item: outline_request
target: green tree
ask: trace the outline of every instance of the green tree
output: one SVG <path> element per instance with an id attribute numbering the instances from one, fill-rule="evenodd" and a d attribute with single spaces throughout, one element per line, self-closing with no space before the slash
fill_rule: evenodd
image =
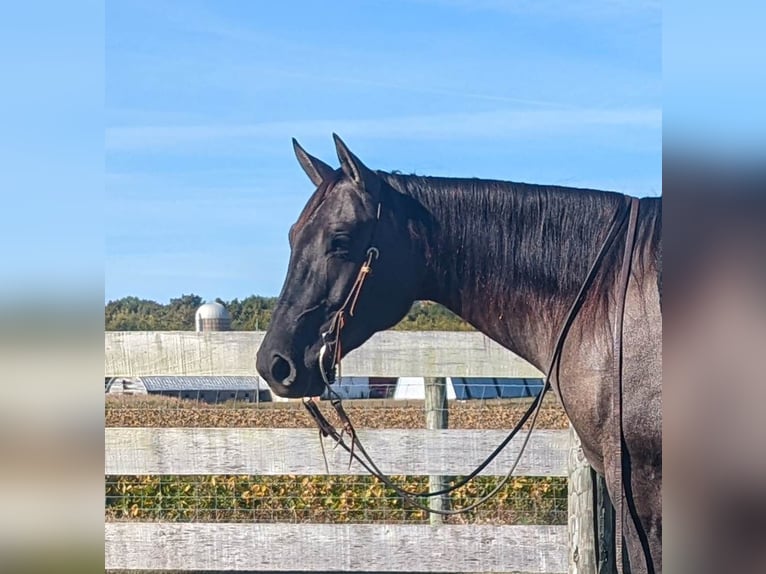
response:
<path id="1" fill-rule="evenodd" d="M 112 331 L 149 330 L 194 330 L 194 316 L 196 311 L 203 302 L 201 296 L 190 294 L 169 300 L 168 305 L 131 296 L 107 303 L 105 307 L 105 329 Z M 247 331 L 268 329 L 278 298 L 252 295 L 240 300 L 236 298 L 230 301 L 215 299 L 227 308 L 232 318 L 232 329 Z M 470 325 L 439 304 L 426 301 L 416 301 L 402 321 L 393 328 L 400 330 L 473 330 Z"/>
<path id="2" fill-rule="evenodd" d="M 171 299 L 169 305 L 165 306 L 164 330 L 195 330 L 195 314 L 197 309 L 202 305 L 203 301 L 201 297 L 197 295 L 191 294 L 189 295 L 183 295 L 179 298 Z"/>
<path id="3" fill-rule="evenodd" d="M 105 330 L 163 330 L 163 306 L 153 301 L 130 296 L 114 301 L 109 301 L 105 308 Z"/>
<path id="4" fill-rule="evenodd" d="M 396 330 L 433 330 L 456 331 L 464 331 L 473 330 L 473 327 L 464 321 L 456 315 L 441 305 L 430 301 L 416 301 L 412 306 L 408 314 L 393 328 Z"/>
<path id="5" fill-rule="evenodd" d="M 236 299 L 226 305 L 232 316 L 232 329 L 237 330 L 264 330 L 268 328 L 274 308 L 276 307 L 277 297 L 265 297 L 252 295 L 242 300 L 241 302 Z"/>

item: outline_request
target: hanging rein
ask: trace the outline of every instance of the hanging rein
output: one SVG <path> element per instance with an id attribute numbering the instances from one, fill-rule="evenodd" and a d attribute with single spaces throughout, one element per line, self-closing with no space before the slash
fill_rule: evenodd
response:
<path id="1" fill-rule="evenodd" d="M 352 423 L 342 404 L 341 398 L 331 386 L 341 374 L 341 360 L 342 356 L 341 335 L 346 323 L 346 316 L 353 317 L 359 297 L 365 282 L 372 272 L 372 265 L 381 256 L 378 248 L 373 245 L 377 225 L 381 212 L 381 203 L 377 207 L 377 216 L 364 261 L 346 299 L 331 321 L 329 330 L 322 334 L 323 344 L 319 353 L 319 364 L 321 375 L 327 387 L 331 405 L 335 411 L 341 423 L 340 431 L 326 419 L 316 402 L 309 398 L 303 398 L 303 404 L 318 426 L 323 456 L 324 448 L 323 437 L 329 437 L 350 454 L 349 467 L 355 459 L 368 472 L 394 491 L 412 506 L 430 513 L 445 515 L 454 515 L 467 512 L 481 505 L 500 491 L 512 476 L 529 441 L 546 392 L 550 389 L 552 372 L 558 371 L 562 351 L 567 335 L 585 300 L 589 289 L 595 280 L 604 258 L 611 248 L 627 220 L 625 253 L 619 281 L 620 285 L 617 304 L 620 328 L 614 339 L 615 383 L 614 391 L 621 393 L 622 383 L 621 359 L 622 349 L 622 337 L 621 328 L 625 302 L 627 279 L 630 273 L 630 263 L 634 242 L 638 203 L 636 197 L 628 199 L 615 214 L 610 230 L 592 264 L 581 287 L 570 308 L 559 332 L 543 386 L 533 402 L 514 427 L 493 452 L 471 473 L 448 488 L 430 492 L 418 492 L 402 489 L 380 470 L 364 448 Z M 486 468 L 518 433 L 531 415 L 532 420 L 520 449 L 510 469 L 497 486 L 490 492 L 477 501 L 463 508 L 454 510 L 442 510 L 430 508 L 416 499 L 445 495 L 465 485 Z M 332 349 L 332 359 L 328 375 L 323 362 L 329 345 Z M 617 436 L 622 437 L 621 408 L 617 413 L 618 423 Z M 622 492 L 622 472 L 618 473 L 617 481 Z M 618 539 L 621 535 L 621 515 L 618 519 Z M 617 466 L 621 469 L 623 463 L 621 454 Z M 622 510 L 621 496 L 616 505 Z M 350 444 L 345 440 L 346 435 L 350 440 Z"/>

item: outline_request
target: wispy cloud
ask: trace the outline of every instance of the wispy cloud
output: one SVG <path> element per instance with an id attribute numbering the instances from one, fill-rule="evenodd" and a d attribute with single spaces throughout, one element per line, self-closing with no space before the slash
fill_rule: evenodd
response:
<path id="1" fill-rule="evenodd" d="M 463 9 L 474 11 L 487 11 L 518 14 L 545 14 L 570 17 L 577 16 L 585 18 L 600 18 L 610 16 L 623 16 L 627 13 L 650 12 L 660 13 L 662 6 L 661 0 L 575 0 L 568 2 L 563 2 L 555 0 L 411 0 L 417 3 L 423 3 Z"/>
<path id="2" fill-rule="evenodd" d="M 391 80 L 381 81 L 378 73 L 374 77 L 368 77 L 341 75 L 333 75 L 291 71 L 281 68 L 268 70 L 277 77 L 285 77 L 311 81 L 313 85 L 320 83 L 331 86 L 336 89 L 340 86 L 355 86 L 369 88 L 383 88 L 388 92 L 393 91 L 421 94 L 447 96 L 459 99 L 498 102 L 535 107 L 569 109 L 575 107 L 560 101 L 513 97 L 505 95 L 472 91 L 438 86 L 440 85 L 421 85 L 416 82 L 410 81 L 405 82 Z"/>
<path id="3" fill-rule="evenodd" d="M 106 146 L 110 152 L 184 147 L 199 144 L 207 145 L 215 141 L 281 138 L 297 135 L 304 137 L 322 137 L 334 132 L 349 136 L 377 139 L 390 139 L 413 140 L 489 138 L 561 134 L 586 128 L 611 127 L 616 126 L 645 128 L 655 130 L 661 127 L 662 117 L 661 110 L 652 108 L 622 109 L 503 110 L 491 112 L 456 114 L 427 115 L 355 120 L 314 120 L 287 122 L 269 122 L 241 125 L 218 124 L 174 126 L 153 125 L 114 127 L 107 129 Z"/>

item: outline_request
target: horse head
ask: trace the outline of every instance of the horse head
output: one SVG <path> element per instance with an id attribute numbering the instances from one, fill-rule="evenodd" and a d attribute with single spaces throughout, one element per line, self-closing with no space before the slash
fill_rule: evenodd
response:
<path id="1" fill-rule="evenodd" d="M 286 278 L 268 329 L 257 354 L 257 370 L 277 395 L 292 398 L 320 395 L 333 378 L 334 367 L 340 358 L 366 341 L 376 332 L 391 327 L 404 317 L 415 299 L 423 267 L 422 258 L 414 247 L 405 218 L 396 211 L 397 194 L 380 176 L 365 166 L 346 146 L 337 135 L 333 135 L 340 166 L 338 170 L 311 156 L 293 139 L 293 145 L 298 161 L 316 189 L 289 233 L 291 252 Z"/>

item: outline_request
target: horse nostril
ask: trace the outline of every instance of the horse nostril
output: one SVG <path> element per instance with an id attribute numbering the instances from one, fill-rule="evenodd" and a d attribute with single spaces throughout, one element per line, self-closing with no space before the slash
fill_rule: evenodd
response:
<path id="1" fill-rule="evenodd" d="M 275 381 L 286 386 L 291 384 L 295 377 L 295 370 L 291 362 L 291 361 L 280 355 L 275 355 L 271 367 L 271 373 Z"/>

